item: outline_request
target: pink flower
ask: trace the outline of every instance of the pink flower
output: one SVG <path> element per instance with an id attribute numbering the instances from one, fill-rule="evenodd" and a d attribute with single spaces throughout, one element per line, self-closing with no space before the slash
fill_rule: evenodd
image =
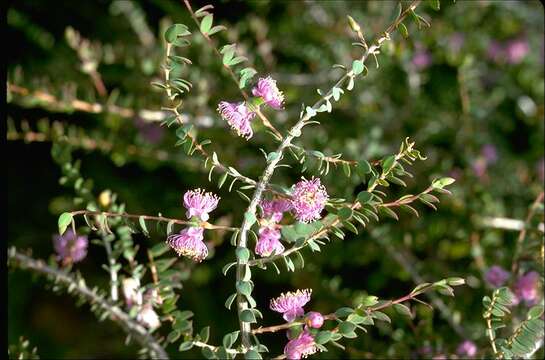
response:
<path id="1" fill-rule="evenodd" d="M 58 255 L 57 258 L 63 261 L 64 264 L 75 263 L 82 261 L 87 255 L 88 240 L 87 236 L 78 236 L 72 229 L 68 229 L 63 235 L 55 235 L 53 238 L 53 242 L 54 248 Z"/>
<path id="2" fill-rule="evenodd" d="M 532 305 L 536 303 L 538 299 L 539 295 L 538 289 L 539 281 L 539 275 L 536 271 L 531 271 L 520 277 L 517 281 L 514 287 L 514 293 L 519 301 L 524 300 L 527 305 Z"/>
<path id="3" fill-rule="evenodd" d="M 291 209 L 291 205 L 290 201 L 285 199 L 267 200 L 263 199 L 260 204 L 263 211 L 263 216 L 271 220 L 276 223 L 280 221 L 283 217 L 283 213 Z"/>
<path id="4" fill-rule="evenodd" d="M 272 227 L 261 227 L 259 231 L 260 235 L 255 248 L 255 253 L 263 257 L 267 257 L 273 254 L 279 254 L 283 252 L 285 248 L 280 241 L 281 235 L 279 230 Z"/>
<path id="5" fill-rule="evenodd" d="M 303 306 L 310 301 L 312 290 L 310 289 L 306 289 L 302 290 L 298 290 L 295 292 L 291 292 L 283 293 L 277 298 L 271 300 L 270 305 L 270 309 L 283 314 L 283 318 L 287 321 L 290 322 L 299 316 L 302 316 L 304 313 Z"/>
<path id="6" fill-rule="evenodd" d="M 529 51 L 529 46 L 527 41 L 522 38 L 518 38 L 520 39 L 515 39 L 508 42 L 505 48 L 505 52 L 508 63 L 512 64 L 516 64 L 522 61 Z"/>
<path id="7" fill-rule="evenodd" d="M 270 77 L 264 78 L 260 78 L 256 86 L 252 90 L 252 95 L 260 97 L 265 101 L 266 104 L 275 109 L 281 109 L 283 105 L 284 97 L 283 93 L 277 88 L 276 81 Z"/>
<path id="8" fill-rule="evenodd" d="M 316 345 L 312 336 L 308 331 L 303 331 L 298 337 L 294 339 L 289 341 L 286 345 L 284 349 L 284 354 L 288 360 L 298 360 L 307 356 L 315 353 L 318 349 Z"/>
<path id="9" fill-rule="evenodd" d="M 298 221 L 306 223 L 313 221 L 320 218 L 320 214 L 329 198 L 325 187 L 321 183 L 319 178 L 313 178 L 309 180 L 304 179 L 294 185 L 291 202 L 293 213 Z"/>
<path id="10" fill-rule="evenodd" d="M 220 199 L 218 196 L 210 192 L 205 193 L 203 189 L 197 189 L 189 191 L 185 193 L 183 198 L 184 202 L 184 206 L 187 210 L 186 215 L 188 219 L 194 216 L 199 217 L 203 221 L 207 221 L 209 217 L 208 213 L 214 210 L 217 206 Z"/>
<path id="11" fill-rule="evenodd" d="M 322 314 L 318 312 L 312 311 L 306 315 L 306 322 L 309 327 L 314 328 L 319 328 L 323 325 L 324 321 L 324 318 Z"/>
<path id="12" fill-rule="evenodd" d="M 465 340 L 458 346 L 457 350 L 457 354 L 463 358 L 463 357 L 467 357 L 472 358 L 476 355 L 477 351 L 477 346 L 473 342 L 469 340 Z"/>
<path id="13" fill-rule="evenodd" d="M 499 42 L 492 40 L 489 44 L 487 50 L 487 56 L 492 60 L 495 62 L 500 62 L 503 57 L 504 50 L 502 46 Z"/>
<path id="14" fill-rule="evenodd" d="M 249 110 L 247 106 L 244 102 L 236 103 L 230 103 L 225 101 L 221 101 L 218 106 L 218 110 L 222 118 L 226 120 L 231 128 L 236 132 L 238 136 L 242 136 L 249 140 L 253 135 L 253 132 L 250 124 L 252 119 L 255 117 L 255 112 Z"/>
<path id="15" fill-rule="evenodd" d="M 538 162 L 536 165 L 536 167 L 538 175 L 539 180 L 543 183 L 545 179 L 545 159 L 542 157 Z"/>
<path id="16" fill-rule="evenodd" d="M 186 256 L 197 262 L 200 262 L 208 256 L 208 250 L 203 241 L 204 238 L 203 233 L 204 229 L 199 227 L 190 227 L 185 229 L 184 229 L 178 234 L 169 235 L 167 239 L 167 244 L 174 249 L 178 256 Z"/>
<path id="17" fill-rule="evenodd" d="M 495 146 L 491 144 L 485 144 L 481 149 L 481 154 L 485 159 L 488 164 L 492 164 L 496 162 L 497 162 L 498 158 L 497 151 Z"/>
<path id="18" fill-rule="evenodd" d="M 502 268 L 502 267 L 495 265 L 491 267 L 490 267 L 486 273 L 485 276 L 485 280 L 493 287 L 501 287 L 508 279 L 510 275 L 511 274 Z"/>

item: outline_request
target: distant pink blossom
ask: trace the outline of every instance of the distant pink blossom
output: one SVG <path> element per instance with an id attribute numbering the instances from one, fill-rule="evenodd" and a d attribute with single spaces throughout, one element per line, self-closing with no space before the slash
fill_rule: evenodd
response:
<path id="1" fill-rule="evenodd" d="M 284 96 L 282 92 L 277 88 L 276 81 L 270 77 L 264 78 L 260 78 L 256 86 L 252 90 L 252 94 L 262 98 L 266 104 L 275 109 L 281 109 L 283 106 Z"/>
<path id="2" fill-rule="evenodd" d="M 505 53 L 507 62 L 511 64 L 516 64 L 520 63 L 529 52 L 529 46 L 527 40 L 523 38 L 520 38 L 509 41 L 506 45 L 505 48 Z"/>
<path id="3" fill-rule="evenodd" d="M 492 164 L 496 162 L 498 159 L 497 151 L 495 146 L 491 144 L 485 144 L 481 149 L 481 153 L 487 162 L 488 164 Z"/>
<path id="4" fill-rule="evenodd" d="M 429 52 L 428 52 L 424 50 L 418 50 L 414 55 L 412 59 L 412 63 L 418 71 L 419 70 L 423 70 L 430 66 L 432 62 L 432 58 Z"/>
<path id="5" fill-rule="evenodd" d="M 469 340 L 464 340 L 458 347 L 456 353 L 463 358 L 473 358 L 477 353 L 477 346 L 473 342 Z"/>
<path id="6" fill-rule="evenodd" d="M 508 279 L 510 275 L 510 273 L 501 267 L 497 265 L 493 265 L 495 266 L 490 267 L 486 273 L 485 274 L 485 279 L 491 286 L 496 287 L 500 287 L 505 284 L 505 283 Z"/>
<path id="7" fill-rule="evenodd" d="M 63 235 L 55 235 L 53 238 L 53 242 L 54 248 L 57 254 L 58 254 L 57 258 L 63 261 L 64 264 L 68 264 L 80 262 L 85 258 L 87 254 L 88 240 L 87 236 L 80 236 L 75 233 L 72 229 L 67 229 Z"/>
<path id="8" fill-rule="evenodd" d="M 253 131 L 251 127 L 251 121 L 255 116 L 255 112 L 251 111 L 248 107 L 244 102 L 236 103 L 230 103 L 225 101 L 221 101 L 218 106 L 218 110 L 222 118 L 226 120 L 231 128 L 236 132 L 238 136 L 245 137 L 243 138 L 250 139 L 253 135 Z"/>
<path id="9" fill-rule="evenodd" d="M 459 32 L 456 32 L 449 37 L 449 41 L 448 41 L 451 51 L 455 52 L 459 52 L 464 44 L 465 42 L 465 35 Z"/>
<path id="10" fill-rule="evenodd" d="M 539 284 L 539 279 L 540 275 L 535 271 L 531 271 L 520 277 L 515 284 L 514 289 L 514 294 L 518 300 L 516 302 L 524 301 L 528 306 L 534 305 L 538 300 L 539 296 L 539 292 L 538 288 Z"/>

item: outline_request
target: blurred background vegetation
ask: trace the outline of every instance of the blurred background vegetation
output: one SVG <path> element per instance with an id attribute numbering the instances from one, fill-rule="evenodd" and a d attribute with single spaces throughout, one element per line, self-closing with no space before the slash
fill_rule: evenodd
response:
<path id="1" fill-rule="evenodd" d="M 376 159 L 395 152 L 405 137 L 411 137 L 428 160 L 416 163 L 406 189 L 395 185 L 389 189 L 391 198 L 424 190 L 433 178 L 446 175 L 456 178 L 451 197 L 442 197 L 438 212 L 419 204 L 420 217 L 401 212 L 399 223 L 391 219 L 326 245 L 319 254 L 305 250 L 306 267 L 293 273 L 255 270 L 256 299 L 264 314 L 263 325 L 279 323 L 280 318 L 266 309 L 269 299 L 283 291 L 309 287 L 313 289 L 311 309 L 327 313 L 367 293 L 388 299 L 406 294 L 418 283 L 453 276 L 465 277 L 468 285 L 456 289 L 456 298 L 427 298 L 436 307 L 433 312 L 420 305 L 414 321 L 392 314 L 394 326 L 384 324 L 347 343 L 346 352 L 334 348 L 316 358 L 427 357 L 452 354 L 463 339 L 476 341 L 481 357 L 489 347 L 485 337 L 480 299 L 489 292 L 482 275 L 491 264 L 510 268 L 518 231 L 498 229 L 490 220 L 500 218 L 524 220 L 534 199 L 544 188 L 544 22 L 542 5 L 537 1 L 443 1 L 437 13 L 424 3 L 421 11 L 433 26 L 420 31 L 411 23 L 407 40 L 396 33 L 381 53 L 379 70 L 370 62 L 368 76 L 356 82 L 355 88 L 336 103 L 332 113 L 317 116 L 322 124 L 305 130 L 299 144 L 329 155 L 339 153 L 350 159 Z M 149 85 L 160 78 L 164 54 L 163 31 L 174 22 L 188 25 L 193 34 L 184 55 L 194 62 L 182 74 L 195 85 L 185 101 L 184 112 L 197 127 L 199 139 L 213 139 L 210 149 L 245 175 L 256 179 L 264 168 L 260 148 L 270 151 L 277 146 L 258 121 L 253 122 L 256 135 L 248 142 L 232 135 L 215 110 L 219 101 L 240 99 L 238 90 L 194 25 L 182 3 L 171 0 L 57 2 L 30 0 L 13 3 L 6 12 L 11 46 L 8 60 L 8 244 L 31 249 L 35 257 L 47 258 L 52 252 L 52 236 L 56 231 L 58 214 L 74 208 L 72 191 L 59 185 L 61 171 L 51 157 L 52 141 L 70 142 L 85 178 L 93 179 L 96 195 L 106 188 L 117 194 L 129 213 L 182 217 L 181 196 L 189 188 L 204 187 L 223 196 L 212 220 L 238 226 L 246 202 L 210 182 L 199 160 L 189 157 L 177 146 L 174 130 L 160 127 L 161 107 L 167 103 L 163 93 Z M 301 103 L 310 104 L 317 98 L 316 89 L 327 90 L 342 73 L 330 67 L 336 63 L 349 65 L 357 53 L 345 15 L 356 18 L 368 40 L 385 29 L 395 14 L 396 1 L 264 1 L 230 2 L 215 2 L 214 21 L 229 28 L 214 37 L 217 44 L 238 43 L 238 49 L 261 74 L 274 76 L 286 97 L 286 111 L 266 113 L 276 126 L 284 132 L 297 119 Z M 108 321 L 99 324 L 85 306 L 76 308 L 71 297 L 55 295 L 44 288 L 45 281 L 16 270 L 8 275 L 8 343 L 16 343 L 20 335 L 27 337 L 43 358 L 94 358 L 131 357 L 138 347 L 124 345 L 123 331 Z M 194 311 L 196 328 L 212 325 L 211 343 L 219 343 L 223 334 L 238 328 L 236 314 L 223 308 L 224 299 L 233 291 L 234 275 L 222 276 L 221 267 L 234 258 L 226 234 L 207 232 L 213 256 L 197 266 L 188 267 L 186 258 L 178 262 L 185 276 L 178 307 Z M 333 196 L 351 199 L 359 191 L 358 180 L 345 177 L 340 166 L 321 179 Z M 78 266 L 92 284 L 107 286 L 107 274 L 100 267 L 107 260 L 102 247 L 91 246 L 88 258 Z M 276 172 L 273 182 L 289 186 L 299 178 L 300 168 L 292 159 L 293 167 Z M 283 333 L 260 336 L 273 355 L 281 352 L 287 337 Z M 543 272 L 543 254 L 534 248 L 525 258 L 523 269 Z M 144 248 L 165 240 L 153 232 L 151 238 L 134 234 L 134 241 Z M 199 357 L 199 352 L 178 353 L 172 347 L 172 357 Z M 194 10 L 207 3 L 194 2 Z M 529 233 L 539 240 L 543 234 Z"/>

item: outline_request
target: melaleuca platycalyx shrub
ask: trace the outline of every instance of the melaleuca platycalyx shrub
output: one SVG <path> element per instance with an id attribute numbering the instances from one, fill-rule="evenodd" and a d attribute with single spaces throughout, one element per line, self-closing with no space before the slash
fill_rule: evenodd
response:
<path id="1" fill-rule="evenodd" d="M 217 49 L 213 36 L 224 29 L 221 25 L 212 26 L 214 21 L 211 4 L 194 11 L 188 1 L 184 2 L 202 37 L 212 47 L 240 93 L 240 97 L 220 100 L 214 112 L 234 141 L 253 142 L 258 131 L 267 132 L 275 142 L 275 148 L 264 150 L 264 170 L 256 180 L 243 174 L 232 165 L 221 161 L 221 150 L 209 152 L 214 140 L 200 140 L 192 122 L 182 115 L 185 97 L 191 96 L 193 83 L 176 75 L 181 67 L 191 71 L 194 62 L 184 56 L 184 48 L 190 45 L 191 29 L 185 24 L 174 24 L 165 31 L 165 62 L 162 70 L 163 78 L 153 84 L 165 92 L 165 111 L 170 113 L 161 125 L 175 131 L 179 145 L 209 173 L 199 189 L 184 189 L 180 210 L 186 214 L 183 219 L 152 215 L 131 214 L 110 195 L 95 197 L 85 186 L 78 167 L 60 148 L 55 151 L 57 160 L 64 165 L 65 184 L 73 184 L 83 208 L 61 214 L 58 221 L 59 234 L 54 243 L 59 258 L 47 268 L 39 261 L 13 249 L 8 253 L 13 263 L 25 266 L 52 278 L 85 301 L 91 302 L 99 318 L 109 318 L 119 323 L 132 339 L 138 341 L 146 355 L 157 358 L 169 357 L 165 347 L 173 342 L 181 353 L 197 346 L 206 358 L 258 358 L 275 356 L 259 338 L 262 333 L 282 331 L 288 335 L 280 358 L 299 359 L 341 344 L 341 340 L 354 338 L 379 321 L 393 321 L 382 310 L 390 307 L 403 316 L 414 317 L 409 302 L 427 291 L 436 290 L 452 295 L 453 287 L 464 284 L 463 278 L 451 277 L 418 285 L 410 292 L 391 300 L 382 300 L 372 295 L 365 296 L 356 304 L 341 304 L 335 309 L 312 309 L 312 289 L 287 289 L 279 296 L 271 300 L 268 308 L 260 306 L 251 294 L 260 290 L 260 284 L 252 278 L 252 272 L 273 269 L 280 272 L 279 265 L 294 273 L 304 265 L 305 251 L 326 251 L 328 242 L 333 236 L 343 239 L 346 230 L 357 234 L 363 227 L 387 217 L 398 219 L 397 209 L 419 214 L 412 204 L 418 201 L 435 209 L 441 194 L 451 194 L 446 188 L 455 181 L 450 177 L 438 178 L 417 194 L 408 194 L 391 201 L 386 201 L 388 184 L 404 185 L 402 178 L 411 175 L 405 167 L 426 159 L 409 139 L 401 139 L 399 151 L 377 160 L 345 159 L 341 156 L 327 156 L 317 150 L 307 149 L 296 143 L 308 126 L 319 126 L 320 117 L 332 112 L 334 104 L 354 88 L 356 82 L 370 71 L 366 64 L 371 58 L 378 66 L 381 47 L 398 33 L 407 36 L 408 16 L 420 27 L 429 26 L 425 18 L 417 13 L 420 1 L 400 5 L 398 14 L 386 29 L 369 42 L 356 20 L 348 16 L 348 26 L 354 38 L 358 55 L 350 64 L 338 65 L 344 72 L 328 91 L 318 91 L 319 97 L 314 105 L 302 104 L 299 116 L 283 128 L 267 118 L 268 114 L 298 105 L 296 100 L 284 95 L 282 88 L 272 76 L 260 73 L 248 64 L 245 57 L 238 55 L 234 43 Z M 233 261 L 223 267 L 224 276 L 234 269 L 233 294 L 225 294 L 225 308 L 236 311 L 239 327 L 224 335 L 221 345 L 209 342 L 213 324 L 195 333 L 192 311 L 178 307 L 180 280 L 172 265 L 177 261 L 189 261 L 195 267 L 207 260 L 214 247 L 206 238 L 214 231 L 230 232 Z M 108 257 L 109 293 L 89 288 L 79 273 L 70 270 L 85 259 L 88 233 L 97 232 Z M 232 227 L 218 222 L 213 211 L 224 201 L 212 189 L 214 172 L 219 173 L 218 189 L 230 180 L 229 192 L 235 190 L 241 197 L 238 214 L 231 214 L 241 222 Z M 331 166 L 340 167 L 346 177 L 357 176 L 364 189 L 350 199 L 341 198 L 328 188 L 327 176 Z M 146 251 L 147 263 L 139 263 L 136 253 L 141 249 L 132 241 L 131 231 L 139 231 L 150 236 L 149 223 L 164 224 L 164 236 Z M 273 174 L 289 164 L 290 160 L 302 166 L 296 179 L 289 185 L 272 183 Z M 281 314 L 283 323 L 265 326 L 260 323 L 264 310 Z M 321 165 L 311 176 L 305 175 L 307 157 L 317 161 Z M 475 351 L 467 344 L 459 352 L 469 354 Z M 76 228 L 77 217 L 83 217 L 86 225 Z M 520 286 L 521 295 L 529 297 L 526 284 Z M 501 282 L 500 274 L 491 277 L 491 282 Z M 173 259 L 161 257 L 172 253 L 178 256 Z"/>

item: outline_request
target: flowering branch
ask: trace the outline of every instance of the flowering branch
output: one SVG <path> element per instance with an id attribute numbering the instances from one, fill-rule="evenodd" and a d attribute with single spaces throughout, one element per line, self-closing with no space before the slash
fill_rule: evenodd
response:
<path id="1" fill-rule="evenodd" d="M 364 309 L 367 314 L 384 309 L 403 302 L 413 300 L 417 300 L 416 297 L 432 289 L 441 287 L 446 285 L 447 283 L 454 286 L 466 283 L 463 279 L 455 278 L 441 280 L 435 283 L 425 283 L 418 286 L 410 293 L 404 296 L 394 300 L 388 300 L 374 306 L 367 307 Z M 277 331 L 300 325 L 305 325 L 305 322 L 299 321 L 295 321 L 278 325 L 266 327 L 262 327 L 252 330 L 252 334 L 257 334 Z M 335 313 L 331 313 L 323 316 L 324 320 L 336 320 L 340 317 Z"/>
<path id="2" fill-rule="evenodd" d="M 109 314 L 111 320 L 118 323 L 126 332 L 130 334 L 144 347 L 150 350 L 151 357 L 155 359 L 169 359 L 168 355 L 164 349 L 156 339 L 141 325 L 134 320 L 116 305 L 111 303 L 98 293 L 96 289 L 89 289 L 83 279 L 77 279 L 71 276 L 66 273 L 48 266 L 43 260 L 37 260 L 32 258 L 17 251 L 13 246 L 8 252 L 8 264 L 23 269 L 28 269 L 37 273 L 44 275 L 67 288 L 69 292 L 74 291 L 103 312 Z"/>
<path id="3" fill-rule="evenodd" d="M 275 156 L 270 158 L 257 186 L 250 203 L 244 215 L 244 219 L 240 229 L 237 246 L 239 248 L 247 248 L 247 234 L 256 219 L 255 215 L 257 204 L 260 202 L 263 191 L 267 185 L 277 165 L 282 158 L 284 150 L 290 145 L 292 140 L 301 135 L 302 128 L 309 123 L 309 120 L 319 111 L 324 111 L 327 109 L 326 103 L 330 105 L 329 100 L 333 95 L 333 90 L 343 85 L 349 78 L 352 82 L 356 75 L 354 69 L 352 69 L 339 79 L 335 85 L 311 107 L 307 107 L 304 116 L 302 112 L 300 119 L 289 131 L 287 136 L 285 136 L 275 152 Z M 389 33 L 395 29 L 398 24 L 402 22 L 404 18 L 418 6 L 421 0 L 414 0 L 408 8 L 401 13 L 392 24 L 388 27 L 386 31 L 371 47 L 367 47 L 359 61 L 363 64 L 371 54 L 375 57 L 383 42 L 390 39 Z M 243 294 L 240 288 L 237 286 L 237 305 L 240 327 L 242 344 L 247 348 L 251 346 L 249 336 L 251 329 L 250 323 L 243 320 L 241 315 L 248 309 L 248 302 L 246 298 L 247 293 Z M 237 269 L 236 276 L 237 284 L 241 282 L 246 272 L 247 260 L 237 257 Z M 370 186 L 370 192 L 379 182 L 375 182 Z M 322 104 L 326 107 L 322 110 Z"/>
<path id="4" fill-rule="evenodd" d="M 134 218 L 163 222 L 169 222 L 184 225 L 196 225 L 204 229 L 217 230 L 235 231 L 238 229 L 236 228 L 221 225 L 217 225 L 211 224 L 205 221 L 197 223 L 193 221 L 188 221 L 171 218 L 167 218 L 162 216 L 157 216 L 141 215 L 121 213 L 104 212 L 84 210 L 78 210 L 68 213 L 74 216 L 80 215 L 87 216 L 100 216 L 111 217 Z"/>
<path id="5" fill-rule="evenodd" d="M 202 35 L 207 41 L 207 42 L 217 56 L 222 60 L 223 56 L 220 52 L 215 46 L 213 41 L 209 35 L 201 30 L 199 21 L 192 8 L 188 0 L 183 0 L 183 1 L 191 16 L 194 21 L 199 28 L 199 30 Z M 256 108 L 256 112 L 259 117 L 263 123 L 265 127 L 271 130 L 278 140 L 282 138 L 281 133 L 277 130 L 267 118 L 260 110 L 259 108 Z M 247 100 L 249 100 L 249 96 L 243 89 L 239 87 L 239 82 L 237 78 L 230 65 L 226 62 L 222 61 L 223 66 L 228 72 L 231 78 L 235 83 L 243 96 Z M 208 6 L 210 9 L 214 6 L 210 5 Z"/>

